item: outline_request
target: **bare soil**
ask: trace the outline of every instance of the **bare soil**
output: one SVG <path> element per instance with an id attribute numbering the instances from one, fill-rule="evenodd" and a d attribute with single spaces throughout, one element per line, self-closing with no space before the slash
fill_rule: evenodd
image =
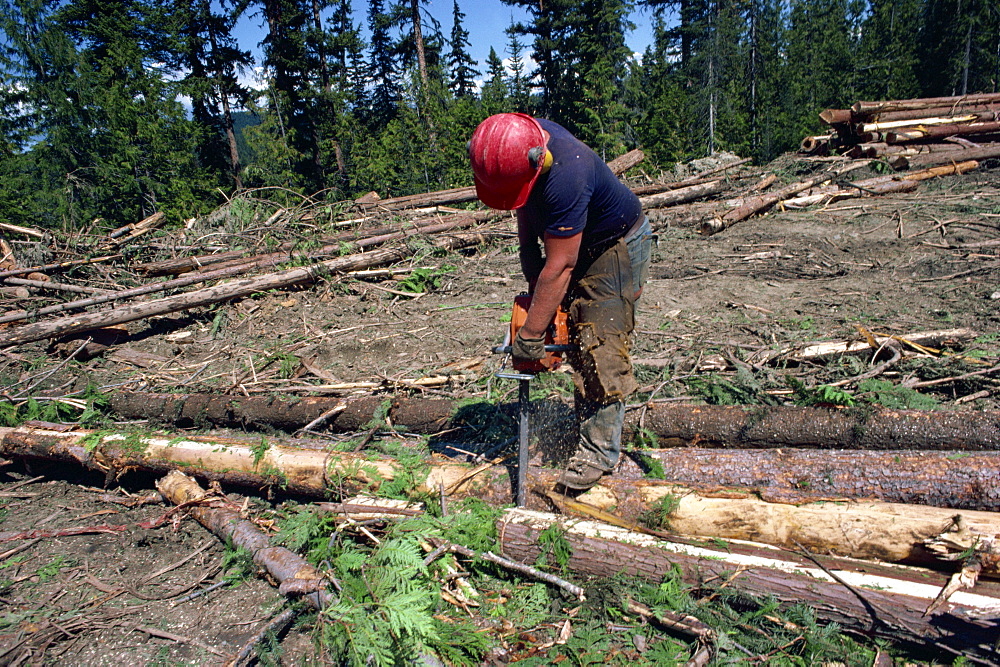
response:
<path id="1" fill-rule="evenodd" d="M 717 354 L 739 361 L 754 351 L 802 341 L 858 338 L 858 328 L 892 334 L 965 327 L 979 334 L 961 353 L 997 363 L 1000 335 L 1000 169 L 983 169 L 961 176 L 923 183 L 916 193 L 850 200 L 804 211 L 777 211 L 741 223 L 715 236 L 702 237 L 672 209 L 650 212 L 658 231 L 650 280 L 639 302 L 633 352 L 640 381 L 659 398 L 703 398 L 690 376 L 757 389 L 776 400 L 788 400 L 787 373 L 811 387 L 862 373 L 871 359 L 749 371 L 738 378 L 731 370 L 708 374 L 703 362 Z M 502 340 L 512 297 L 522 289 L 513 235 L 476 250 L 444 257 L 418 252 L 412 266 L 450 266 L 438 286 L 416 296 L 400 296 L 393 281 L 338 280 L 130 325 L 128 339 L 117 345 L 163 357 L 146 369 L 115 359 L 114 352 L 83 362 L 62 363 L 46 342 L 23 346 L 0 358 L 0 377 L 7 386 L 55 369 L 42 387 L 64 393 L 89 385 L 133 390 L 250 393 L 293 393 L 308 384 L 399 381 L 449 373 L 453 381 L 424 391 L 436 396 L 494 398 L 513 389 L 492 377 L 503 361 L 490 350 Z M 0 466 L 0 528 L 3 532 L 107 524 L 126 526 L 121 532 L 0 542 L 0 664 L 219 664 L 237 648 L 279 611 L 284 599 L 260 576 L 180 602 L 184 595 L 219 581 L 223 545 L 188 518 L 153 529 L 137 525 L 167 512 L 162 504 L 130 508 L 102 500 L 102 492 L 148 494 L 154 480 L 132 473 L 103 490 L 105 481 L 65 469 L 12 462 Z M 995 374 L 922 389 L 943 408 L 975 411 L 1000 408 Z M 881 375 L 886 380 L 947 378 L 983 368 L 947 358 L 931 357 L 902 363 Z M 306 630 L 293 630 L 282 642 L 282 664 L 307 664 L 313 654 Z M 266 518 L 274 500 L 250 498 L 250 512 Z M 552 381 L 553 395 L 565 402 L 564 380 Z M 784 176 L 790 181 L 803 166 L 789 160 Z M 173 639 L 151 636 L 143 627 L 175 635 Z"/>

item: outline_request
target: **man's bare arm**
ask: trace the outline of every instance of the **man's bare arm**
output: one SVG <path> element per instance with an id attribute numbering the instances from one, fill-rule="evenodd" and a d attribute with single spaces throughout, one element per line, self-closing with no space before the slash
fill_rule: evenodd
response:
<path id="1" fill-rule="evenodd" d="M 559 237 L 546 233 L 544 237 L 545 253 L 545 262 L 534 285 L 532 300 L 525 322 L 520 331 L 522 337 L 532 339 L 542 338 L 548 326 L 552 322 L 558 307 L 566 294 L 579 254 L 582 237 L 582 233 L 567 237 Z"/>

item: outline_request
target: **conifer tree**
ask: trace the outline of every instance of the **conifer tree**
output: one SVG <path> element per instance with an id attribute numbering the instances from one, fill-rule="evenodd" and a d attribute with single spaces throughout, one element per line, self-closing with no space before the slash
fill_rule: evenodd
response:
<path id="1" fill-rule="evenodd" d="M 468 32 L 463 25 L 465 15 L 460 9 L 458 0 L 453 1 L 453 24 L 451 34 L 451 49 L 448 55 L 447 64 L 451 74 L 450 87 L 456 98 L 463 98 L 471 96 L 474 92 L 476 76 L 480 75 L 479 71 L 475 69 L 476 62 L 472 59 L 467 50 L 470 45 Z"/>
<path id="2" fill-rule="evenodd" d="M 481 101 L 484 118 L 494 114 L 522 110 L 512 106 L 507 83 L 506 71 L 502 61 L 492 46 L 487 58 L 487 79 L 482 86 L 481 95 Z"/>
<path id="3" fill-rule="evenodd" d="M 398 70 L 392 42 L 389 32 L 392 23 L 390 15 L 386 13 L 382 0 L 369 0 L 368 17 L 368 25 L 370 33 L 370 43 L 369 47 L 370 57 L 367 81 L 371 88 L 369 111 L 367 118 L 370 128 L 376 131 L 386 125 L 396 115 L 400 89 L 397 78 Z"/>
<path id="4" fill-rule="evenodd" d="M 530 110 L 530 86 L 525 71 L 525 66 L 523 57 L 524 45 L 520 40 L 517 31 L 508 28 L 505 32 L 508 36 L 507 50 L 510 76 L 506 78 L 512 107 L 526 112 Z"/>

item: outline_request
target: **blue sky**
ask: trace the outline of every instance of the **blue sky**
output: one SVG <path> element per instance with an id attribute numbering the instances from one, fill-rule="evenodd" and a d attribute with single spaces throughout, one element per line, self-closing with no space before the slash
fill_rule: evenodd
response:
<path id="1" fill-rule="evenodd" d="M 520 8 L 504 5 L 498 0 L 459 0 L 459 8 L 465 15 L 463 25 L 470 35 L 470 54 L 479 64 L 477 69 L 486 72 L 486 59 L 492 46 L 500 57 L 506 59 L 507 36 L 503 31 L 514 21 L 528 20 L 526 12 Z M 261 15 L 244 17 L 236 27 L 235 34 L 241 46 L 259 56 L 259 45 L 265 34 L 264 21 Z M 634 52 L 642 52 L 651 40 L 652 15 L 647 11 L 634 12 L 630 19 L 637 26 L 626 38 L 627 43 Z M 440 22 L 442 32 L 448 39 L 452 28 L 453 0 L 431 0 L 424 3 L 424 9 Z M 360 24 L 367 38 L 367 0 L 352 0 L 355 24 Z"/>

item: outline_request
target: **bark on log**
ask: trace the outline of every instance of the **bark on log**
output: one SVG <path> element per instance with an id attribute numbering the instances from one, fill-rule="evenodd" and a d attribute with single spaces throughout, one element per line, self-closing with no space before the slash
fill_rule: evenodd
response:
<path id="1" fill-rule="evenodd" d="M 869 119 L 875 122 L 882 122 L 918 119 L 925 116 L 936 117 L 943 117 L 959 115 L 975 114 L 983 120 L 1000 120 L 1000 107 L 994 104 L 968 104 L 959 106 L 945 106 L 911 110 L 878 113 L 876 117 Z"/>
<path id="2" fill-rule="evenodd" d="M 850 123 L 854 120 L 852 110 L 832 109 L 827 109 L 819 113 L 819 116 L 821 120 L 830 125 L 842 125 Z"/>
<path id="3" fill-rule="evenodd" d="M 864 164 L 849 164 L 825 173 L 818 177 L 801 182 L 794 183 L 769 194 L 752 197 L 746 200 L 742 204 L 719 217 L 705 221 L 699 228 L 700 233 L 704 235 L 711 235 L 724 230 L 741 221 L 769 208 L 780 201 L 854 169 L 860 168 Z"/>
<path id="4" fill-rule="evenodd" d="M 31 287 L 39 289 L 57 291 L 76 293 L 104 295 L 110 295 L 118 293 L 112 290 L 88 287 L 57 282 L 49 280 L 34 280 L 11 277 L 4 279 L 5 283 L 13 285 Z"/>
<path id="5" fill-rule="evenodd" d="M 1000 122 L 991 122 L 989 123 L 963 124 L 932 126 L 916 128 L 902 128 L 898 130 L 888 132 L 886 136 L 887 143 L 892 144 L 906 143 L 930 139 L 938 139 L 955 136 L 970 136 L 1000 133 Z"/>
<path id="6" fill-rule="evenodd" d="M 728 186 L 721 179 L 707 183 L 680 188 L 664 193 L 639 198 L 644 209 L 659 208 L 695 200 L 717 194 L 726 190 Z"/>
<path id="7" fill-rule="evenodd" d="M 266 262 L 270 265 L 306 258 L 315 258 L 332 253 L 340 256 L 343 243 L 353 244 L 357 248 L 367 248 L 391 240 L 421 233 L 429 233 L 470 226 L 478 222 L 486 222 L 497 215 L 494 211 L 454 214 L 449 216 L 447 222 L 457 223 L 450 227 L 440 227 L 443 223 L 439 218 L 432 221 L 405 223 L 371 229 L 347 231 L 319 240 L 319 249 L 307 251 L 296 250 L 297 242 L 282 243 L 274 253 L 251 255 L 244 251 L 234 251 L 153 262 L 137 266 L 136 270 L 148 276 L 174 275 L 203 269 L 207 266 L 216 265 L 214 270 L 236 265 L 255 262 L 258 266 Z"/>
<path id="8" fill-rule="evenodd" d="M 914 191 L 920 186 L 916 181 L 886 181 L 872 184 L 866 187 L 859 183 L 852 189 L 847 183 L 843 189 L 839 187 L 831 191 L 795 197 L 778 202 L 778 207 L 799 208 L 815 205 L 820 203 L 827 204 L 846 199 Z"/>
<path id="9" fill-rule="evenodd" d="M 874 409 L 870 411 L 788 406 L 718 406 L 649 403 L 643 407 L 642 426 L 656 435 L 664 446 L 734 448 L 803 447 L 825 449 L 905 450 L 909 449 L 989 451 L 1000 450 L 1000 411 L 979 411 L 973 420 L 968 412 Z M 379 397 L 356 399 L 305 398 L 291 401 L 273 398 L 247 398 L 219 395 L 195 395 L 130 393 L 121 392 L 111 396 L 111 408 L 124 419 L 146 419 L 186 427 L 194 425 L 239 426 L 266 424 L 293 431 L 341 404 L 346 408 L 329 420 L 328 427 L 338 431 L 354 431 L 371 421 L 386 399 Z M 430 434 L 461 425 L 461 414 L 455 415 L 455 404 L 443 399 L 393 398 L 388 417 L 392 423 L 413 433 Z M 626 419 L 627 430 L 635 431 L 640 414 L 631 410 Z"/>
<path id="10" fill-rule="evenodd" d="M 661 443 L 670 446 L 728 447 L 746 448 L 803 447 L 827 449 L 903 450 L 908 449 L 991 451 L 1000 450 L 1000 411 L 970 413 L 958 411 L 930 411 L 875 409 L 869 410 L 846 410 L 789 406 L 756 407 L 736 406 L 697 406 L 664 404 L 651 407 L 645 414 L 644 427 L 657 434 Z"/>
<path id="11" fill-rule="evenodd" d="M 958 151 L 922 154 L 904 158 L 908 167 L 924 167 L 932 165 L 945 164 L 961 161 L 974 160 L 980 161 L 988 159 L 1000 158 L 1000 142 L 983 144 L 977 148 L 970 148 Z"/>
<path id="12" fill-rule="evenodd" d="M 123 306 L 109 312 L 101 312 L 65 317 L 54 321 L 31 324 L 0 332 L 0 348 L 88 330 L 99 327 L 119 324 L 248 296 L 257 292 L 313 282 L 330 273 L 366 268 L 402 260 L 413 252 L 406 248 L 387 248 L 366 253 L 333 259 L 306 267 L 288 269 L 282 272 L 243 279 L 145 303 Z M 436 239 L 432 242 L 440 248 L 450 250 L 466 247 L 484 242 L 486 238 L 481 234 L 462 234 Z"/>
<path id="13" fill-rule="evenodd" d="M 965 655 L 987 664 L 997 664 L 995 620 L 1000 613 L 1000 599 L 975 594 L 956 593 L 949 602 L 925 617 L 923 613 L 940 588 L 900 581 L 890 576 L 874 577 L 844 570 L 831 570 L 838 579 L 817 567 L 804 567 L 787 562 L 779 551 L 770 558 L 741 557 L 721 551 L 678 544 L 601 523 L 569 521 L 553 515 L 510 509 L 498 523 L 503 556 L 532 564 L 544 553 L 539 543 L 540 532 L 557 525 L 572 551 L 566 567 L 577 573 L 600 577 L 624 573 L 658 582 L 675 567 L 679 568 L 683 582 L 705 593 L 724 586 L 756 599 L 772 597 L 784 605 L 804 604 L 812 608 L 820 620 L 835 622 L 856 633 L 926 646 L 959 655 Z"/>
<path id="14" fill-rule="evenodd" d="M 931 98 L 921 98 L 905 100 L 877 101 L 879 102 L 860 101 L 851 106 L 853 112 L 864 115 L 871 115 L 898 111 L 927 109 L 946 106 L 954 108 L 958 111 L 962 106 L 1000 103 L 1000 93 L 993 93 L 989 94 L 977 94 L 958 96 Z"/>
<path id="15" fill-rule="evenodd" d="M 172 471 L 156 483 L 157 488 L 166 499 L 177 505 L 188 505 L 186 511 L 207 529 L 224 542 L 246 550 L 252 555 L 253 561 L 265 569 L 279 584 L 279 591 L 284 594 L 303 598 L 316 609 L 322 609 L 335 601 L 335 597 L 327 588 L 327 580 L 323 573 L 308 563 L 304 558 L 284 547 L 272 546 L 268 537 L 254 523 L 240 517 L 239 508 L 228 508 L 216 500 L 213 506 L 211 497 L 191 478 L 178 471 Z"/>
<path id="16" fill-rule="evenodd" d="M 896 562 L 935 564 L 935 556 L 926 549 L 925 541 L 936 537 L 954 520 L 956 510 L 877 502 L 821 503 L 798 506 L 770 503 L 752 497 L 730 498 L 700 496 L 682 487 L 659 481 L 610 476 L 582 497 L 597 511 L 612 512 L 630 525 L 638 524 L 642 516 L 661 506 L 669 496 L 675 506 L 668 518 L 671 531 L 683 535 L 762 542 L 791 549 L 804 548 L 819 553 Z M 7 457 L 72 462 L 113 477 L 131 469 L 161 473 L 181 468 L 191 475 L 257 488 L 274 487 L 312 496 L 375 487 L 402 474 L 413 474 L 395 460 L 293 447 L 261 441 L 242 441 L 234 438 L 146 436 L 55 431 L 38 428 L 21 428 L 8 431 L 0 442 L 0 454 Z M 495 466 L 477 470 L 460 463 L 431 460 L 427 477 L 417 491 L 455 496 L 473 495 L 492 504 L 511 503 L 511 481 L 506 471 Z M 528 506 L 544 510 L 551 503 L 545 492 L 552 488 L 560 471 L 532 467 L 529 472 Z M 991 538 L 1000 533 L 1000 513 L 962 511 L 962 520 L 972 533 Z"/>
<path id="17" fill-rule="evenodd" d="M 768 502 L 783 503 L 813 502 L 843 498 L 870 499 L 892 503 L 924 505 L 947 508 L 1000 512 L 1000 491 L 995 482 L 1000 466 L 1000 452 L 902 450 L 892 451 L 781 449 L 740 449 L 674 448 L 638 451 L 632 454 L 638 469 L 649 469 L 647 459 L 658 461 L 657 477 L 703 493 L 725 492 L 753 494 Z"/>

